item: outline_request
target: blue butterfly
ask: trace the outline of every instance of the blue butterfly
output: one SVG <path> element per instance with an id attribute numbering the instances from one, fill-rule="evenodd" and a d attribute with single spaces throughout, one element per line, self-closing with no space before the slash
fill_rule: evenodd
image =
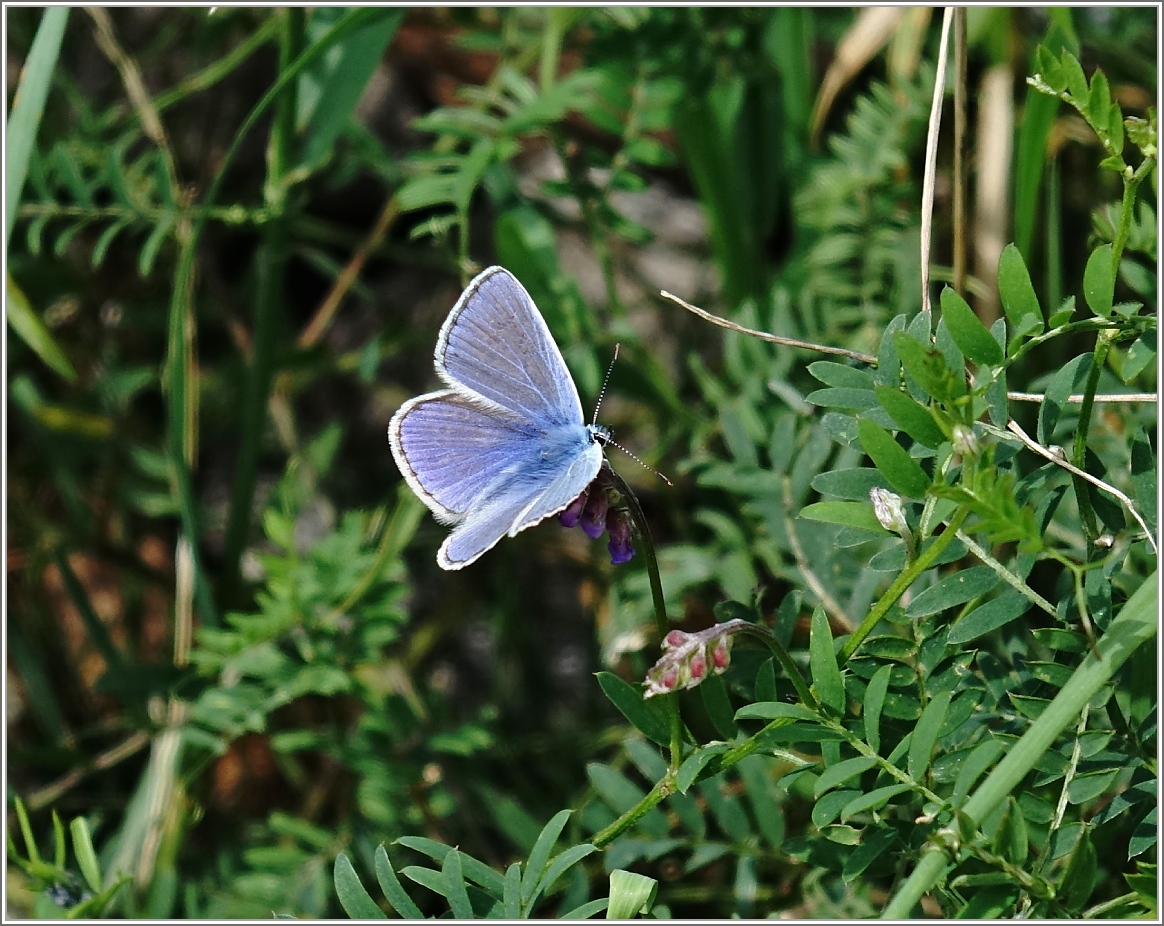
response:
<path id="1" fill-rule="evenodd" d="M 444 570 L 457 570 L 473 562 L 505 536 L 510 537 L 571 505 L 597 476 L 604 460 L 602 442 L 609 436 L 605 428 L 585 423 L 580 398 L 563 358 L 532 298 L 510 272 L 496 265 L 483 271 L 468 285 L 441 328 L 434 354 L 435 371 L 449 388 L 410 399 L 392 417 L 388 435 L 395 460 L 409 486 L 441 522 L 455 526 L 438 551 L 437 562 Z"/>

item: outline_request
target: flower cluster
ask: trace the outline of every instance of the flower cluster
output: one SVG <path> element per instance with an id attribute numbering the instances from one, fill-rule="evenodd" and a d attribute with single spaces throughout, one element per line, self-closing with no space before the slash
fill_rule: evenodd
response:
<path id="1" fill-rule="evenodd" d="M 621 496 L 617 489 L 607 483 L 601 470 L 599 476 L 559 515 L 560 523 L 566 527 L 580 526 L 591 539 L 597 539 L 606 531 L 609 536 L 608 548 L 612 564 L 617 565 L 627 562 L 633 557 L 635 551 L 631 543 L 631 525 L 629 511 L 620 504 Z"/>
<path id="2" fill-rule="evenodd" d="M 669 632 L 662 642 L 662 655 L 646 676 L 644 698 L 695 687 L 710 675 L 720 674 L 728 668 L 733 634 L 746 625 L 745 621 L 734 619 L 694 633 L 689 633 L 676 629 Z"/>

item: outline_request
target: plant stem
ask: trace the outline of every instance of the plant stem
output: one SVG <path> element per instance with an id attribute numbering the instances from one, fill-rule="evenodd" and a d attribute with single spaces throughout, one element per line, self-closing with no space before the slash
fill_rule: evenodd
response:
<path id="1" fill-rule="evenodd" d="M 818 709 L 818 702 L 790 655 L 779 642 L 771 631 L 761 626 L 744 622 L 737 632 L 751 636 L 762 642 L 771 650 L 789 678 L 805 706 L 814 710 Z"/>
<path id="2" fill-rule="evenodd" d="M 624 832 L 675 790 L 673 770 L 669 770 L 659 782 L 637 803 L 617 819 L 595 835 L 589 842 L 599 848 L 603 848 Z"/>
<path id="3" fill-rule="evenodd" d="M 670 623 L 667 614 L 656 554 L 647 519 L 637 498 L 623 479 L 605 462 L 602 470 L 623 497 L 642 545 L 654 606 L 656 623 L 660 643 L 670 631 Z M 682 737 L 683 727 L 678 704 L 678 691 L 664 697 L 670 727 L 670 774 L 676 772 L 682 760 Z"/>
<path id="4" fill-rule="evenodd" d="M 1044 598 L 1028 586 L 1025 582 L 992 556 L 967 534 L 960 530 L 955 534 L 979 560 L 996 572 L 1001 579 L 1037 606 L 1056 619 L 1058 615 L 1054 606 Z"/>
<path id="5" fill-rule="evenodd" d="M 879 601 L 875 604 L 856 631 L 847 639 L 840 652 L 838 659 L 839 666 L 843 666 L 864 640 L 901 596 L 923 572 L 930 568 L 954 538 L 969 514 L 969 508 L 962 507 L 956 510 L 945 531 L 911 563 L 899 575 Z"/>
<path id="6" fill-rule="evenodd" d="M 1134 213 L 1135 200 L 1139 185 L 1150 173 L 1156 162 L 1156 158 L 1145 158 L 1130 177 L 1125 176 L 1124 187 L 1120 217 L 1112 245 L 1112 262 L 1113 279 L 1118 279 L 1119 266 L 1129 233 Z"/>
<path id="7" fill-rule="evenodd" d="M 1072 462 L 1079 469 L 1085 469 L 1087 439 L 1099 378 L 1111 344 L 1111 338 L 1102 331 L 1097 338 L 1088 375 L 1083 392 L 1083 401 L 1080 407 L 1079 420 L 1073 443 Z M 1080 476 L 1071 474 L 1090 558 L 1095 540 L 1099 534 L 1099 528 L 1087 488 Z"/>
<path id="8" fill-rule="evenodd" d="M 265 206 L 276 218 L 264 227 L 264 238 L 259 257 L 258 291 L 256 296 L 252 362 L 242 409 L 239 440 L 240 446 L 229 518 L 226 530 L 223 596 L 228 602 L 237 591 L 240 560 L 249 535 L 260 448 L 266 422 L 266 410 L 274 368 L 276 323 L 283 300 L 283 275 L 288 253 L 288 230 L 283 215 L 287 202 L 287 189 L 284 179 L 293 162 L 294 126 L 297 104 L 296 83 L 287 84 L 277 101 L 268 152 L 268 168 L 264 191 Z M 279 43 L 279 71 L 284 72 L 300 54 L 305 40 L 305 14 L 302 8 L 289 8 L 283 12 Z"/>

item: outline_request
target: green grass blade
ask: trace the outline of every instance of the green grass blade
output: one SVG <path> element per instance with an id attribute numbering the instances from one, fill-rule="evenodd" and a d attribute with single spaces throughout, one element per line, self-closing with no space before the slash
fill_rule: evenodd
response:
<path id="1" fill-rule="evenodd" d="M 53 7 L 46 9 L 28 54 L 14 104 L 7 123 L 6 175 L 5 179 L 7 200 L 5 233 L 6 247 L 13 227 L 45 103 L 63 38 L 69 12 L 68 7 Z"/>
<path id="2" fill-rule="evenodd" d="M 7 316 L 9 325 L 24 342 L 48 367 L 71 383 L 77 383 L 77 375 L 67 356 L 39 315 L 32 307 L 23 291 L 18 287 L 9 273 L 7 277 L 8 309 Z"/>

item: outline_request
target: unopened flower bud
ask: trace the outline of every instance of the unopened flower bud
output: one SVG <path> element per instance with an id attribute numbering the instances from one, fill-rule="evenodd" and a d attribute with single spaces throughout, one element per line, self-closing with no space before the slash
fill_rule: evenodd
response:
<path id="1" fill-rule="evenodd" d="M 978 440 L 972 429 L 960 424 L 955 424 L 952 430 L 952 441 L 954 452 L 963 457 L 976 457 L 979 453 L 980 449 Z"/>
<path id="2" fill-rule="evenodd" d="M 661 645 L 663 652 L 656 664 L 648 671 L 644 684 L 646 698 L 676 690 L 692 688 L 698 685 L 710 674 L 720 674 L 729 666 L 732 635 L 747 625 L 745 621 L 736 619 L 715 625 L 703 631 L 690 633 L 675 629 L 668 632 Z"/>
<path id="3" fill-rule="evenodd" d="M 730 637 L 725 637 L 718 640 L 712 650 L 711 655 L 711 659 L 716 675 L 726 669 L 729 663 L 730 657 Z"/>
<path id="4" fill-rule="evenodd" d="M 879 487 L 875 487 L 870 490 L 870 498 L 874 507 L 875 514 L 879 522 L 885 529 L 900 534 L 908 533 L 908 528 L 902 507 L 902 502 L 900 496 Z"/>

